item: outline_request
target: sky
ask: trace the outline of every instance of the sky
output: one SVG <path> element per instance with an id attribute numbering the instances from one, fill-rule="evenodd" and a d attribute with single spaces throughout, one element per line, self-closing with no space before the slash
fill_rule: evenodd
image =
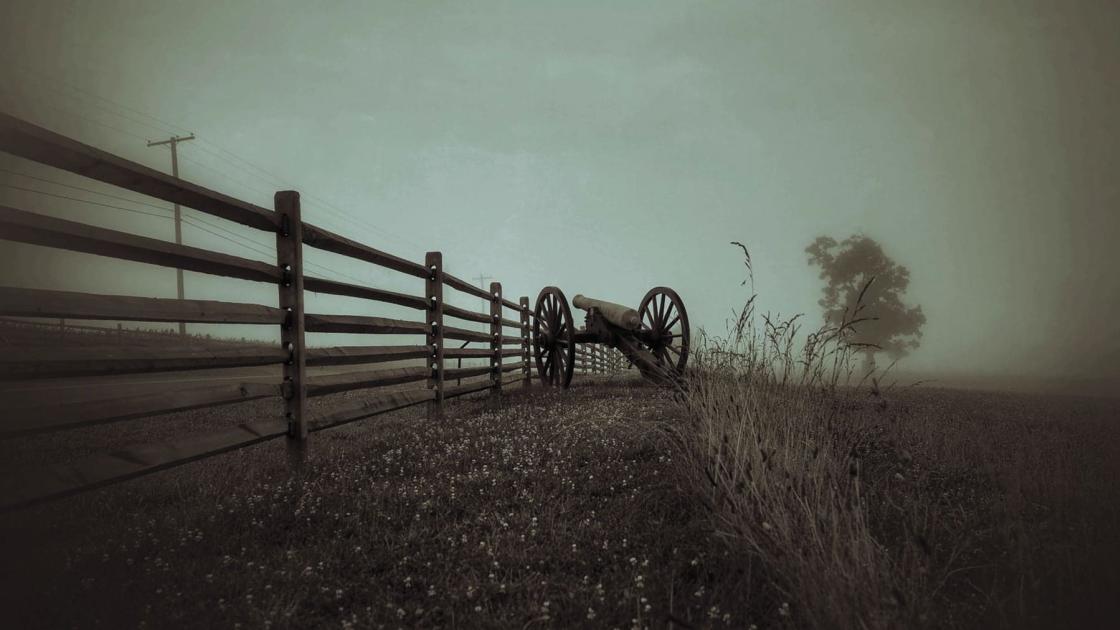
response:
<path id="1" fill-rule="evenodd" d="M 411 260 L 440 249 L 447 270 L 467 280 L 484 274 L 502 282 L 506 296 L 535 295 L 545 285 L 634 306 L 649 288 L 663 284 L 679 291 L 694 326 L 718 335 L 748 295 L 738 240 L 751 250 L 760 308 L 820 323 L 820 283 L 803 250 L 816 236 L 869 235 L 912 274 L 906 302 L 921 305 L 927 317 L 920 348 L 902 363 L 911 372 L 1120 384 L 1119 254 L 1120 203 L 1120 4 L 1114 2 L 853 0 L 845 2 L 334 2 L 313 8 L 302 2 L 76 2 L 8 0 L 0 12 L 0 109 L 143 164 L 168 171 L 169 151 L 144 142 L 193 131 L 199 139 L 179 145 L 181 177 L 269 208 L 276 189 L 300 190 L 306 220 Z M 174 296 L 169 271 L 4 243 L 2 284 L 126 294 Z M 0 153 L 0 203 L 161 238 L 172 237 L 169 220 L 20 190 L 33 188 L 164 215 L 168 204 L 137 205 L 25 178 L 15 172 L 120 195 L 104 187 Z M 185 243 L 269 261 L 272 237 L 186 210 Z M 420 281 L 315 251 L 309 258 L 324 275 L 420 293 Z M 275 303 L 275 291 L 188 274 L 187 297 Z M 391 316 L 407 315 L 354 300 L 318 296 L 312 308 Z M 213 234 L 220 224 L 257 243 L 259 252 Z"/>

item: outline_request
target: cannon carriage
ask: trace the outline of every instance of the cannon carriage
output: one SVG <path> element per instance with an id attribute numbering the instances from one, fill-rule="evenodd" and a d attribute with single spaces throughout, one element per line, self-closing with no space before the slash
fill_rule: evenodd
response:
<path id="1" fill-rule="evenodd" d="M 538 374 L 543 384 L 566 389 L 570 385 L 576 360 L 575 351 L 577 344 L 601 344 L 619 350 L 646 379 L 659 384 L 667 385 L 675 383 L 686 367 L 689 352 L 690 334 L 687 312 L 678 294 L 668 287 L 655 287 L 645 294 L 637 310 L 613 303 L 576 295 L 571 304 L 585 312 L 584 326 L 577 328 L 567 300 L 560 289 L 549 286 L 541 291 L 536 301 L 533 334 L 534 355 Z"/>

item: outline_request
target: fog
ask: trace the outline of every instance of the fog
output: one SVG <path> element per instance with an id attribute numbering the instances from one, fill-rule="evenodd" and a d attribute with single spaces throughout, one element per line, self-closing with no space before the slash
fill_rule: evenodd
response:
<path id="1" fill-rule="evenodd" d="M 957 384 L 1102 392 L 1120 383 L 1120 283 L 1116 278 L 1120 230 L 1120 5 L 1114 2 L 707 2 L 334 3 L 329 11 L 297 2 L 72 2 L 8 0 L 0 12 L 0 109 L 143 164 L 169 170 L 167 147 L 147 148 L 146 141 L 193 132 L 199 139 L 180 144 L 181 177 L 270 208 L 273 190 L 290 187 L 303 193 L 305 220 L 414 261 L 440 249 L 448 270 L 465 279 L 483 275 L 502 282 L 507 296 L 535 295 L 545 285 L 635 306 L 650 287 L 666 284 L 681 293 L 694 327 L 718 334 L 748 295 L 738 240 L 751 250 L 760 309 L 820 320 L 821 282 L 803 250 L 817 236 L 869 235 L 911 273 L 906 303 L 920 304 L 927 318 L 920 347 L 898 365 L 900 375 Z M 169 220 L 108 206 L 166 216 L 165 202 L 132 203 L 24 177 L 28 175 L 134 199 L 141 198 L 0 153 L 0 204 L 162 238 L 174 235 Z M 3 242 L 0 284 L 169 297 L 175 292 L 172 271 Z M 185 243 L 269 261 L 272 238 L 186 209 Z M 308 254 L 323 275 L 420 293 L 421 282 L 326 254 Z M 275 289 L 187 274 L 187 297 L 275 303 Z M 394 309 L 316 295 L 310 308 L 405 316 Z M 259 244 L 259 252 L 198 227 L 219 223 Z M 100 206 L 26 189 L 105 203 Z"/>

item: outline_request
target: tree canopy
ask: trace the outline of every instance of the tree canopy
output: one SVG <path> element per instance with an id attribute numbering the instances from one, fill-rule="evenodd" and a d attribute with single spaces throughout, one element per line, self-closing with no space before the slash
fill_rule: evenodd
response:
<path id="1" fill-rule="evenodd" d="M 863 307 L 858 316 L 875 319 L 861 323 L 854 329 L 853 342 L 878 346 L 866 348 L 867 359 L 872 362 L 875 353 L 881 350 L 897 360 L 919 346 L 921 327 L 927 322 L 920 305 L 911 307 L 903 303 L 902 299 L 909 285 L 910 271 L 886 255 L 878 242 L 864 235 L 853 235 L 840 242 L 833 238 L 825 236 L 817 237 L 805 250 L 809 257 L 808 262 L 821 268 L 820 277 L 826 282 L 820 302 L 827 323 L 840 324 L 846 315 L 851 320 L 859 302 Z"/>

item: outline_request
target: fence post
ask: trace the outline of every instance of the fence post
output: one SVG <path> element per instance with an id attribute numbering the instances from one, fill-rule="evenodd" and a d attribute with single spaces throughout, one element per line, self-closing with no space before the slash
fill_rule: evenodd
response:
<path id="1" fill-rule="evenodd" d="M 491 402 L 495 407 L 499 404 L 502 391 L 502 347 L 503 339 L 502 312 L 502 288 L 500 282 L 491 282 L 490 287 L 490 310 L 491 320 L 490 324 L 491 364 L 491 373 L 492 385 L 490 393 Z"/>
<path id="2" fill-rule="evenodd" d="M 520 312 L 523 372 L 524 381 L 523 387 L 528 388 L 531 384 L 530 350 L 529 298 L 526 295 L 519 298 Z"/>
<path id="3" fill-rule="evenodd" d="M 287 312 L 281 331 L 281 345 L 288 353 L 288 358 L 283 367 L 283 382 L 285 405 L 285 414 L 288 424 L 289 452 L 301 460 L 305 455 L 305 445 L 308 433 L 306 418 L 305 339 L 302 249 L 302 229 L 300 197 L 297 191 L 278 191 L 274 197 L 274 208 L 281 220 L 276 239 L 277 262 L 282 276 L 278 291 L 278 306 Z"/>
<path id="4" fill-rule="evenodd" d="M 429 275 L 425 282 L 425 293 L 428 305 L 428 330 L 426 341 L 431 354 L 429 361 L 430 371 L 428 387 L 434 390 L 435 398 L 428 403 L 426 416 L 430 419 L 442 419 L 444 392 L 444 350 L 443 327 L 443 277 L 441 252 L 434 251 L 426 253 L 425 262 Z"/>

